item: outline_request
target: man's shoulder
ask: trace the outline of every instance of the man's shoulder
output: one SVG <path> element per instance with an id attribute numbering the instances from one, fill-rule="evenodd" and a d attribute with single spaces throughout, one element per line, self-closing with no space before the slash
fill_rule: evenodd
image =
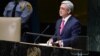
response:
<path id="1" fill-rule="evenodd" d="M 7 4 L 11 5 L 14 4 L 14 1 L 11 1 Z"/>
<path id="2" fill-rule="evenodd" d="M 60 18 L 56 21 L 61 21 L 61 18 Z"/>
<path id="3" fill-rule="evenodd" d="M 75 22 L 79 22 L 79 21 L 75 16 L 71 16 L 70 19 L 71 21 Z"/>
<path id="4" fill-rule="evenodd" d="M 60 17 L 57 21 L 57 23 L 61 21 L 61 19 Z"/>

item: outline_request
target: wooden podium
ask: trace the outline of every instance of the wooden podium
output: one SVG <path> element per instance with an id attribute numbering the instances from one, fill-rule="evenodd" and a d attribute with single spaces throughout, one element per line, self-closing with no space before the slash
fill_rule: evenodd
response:
<path id="1" fill-rule="evenodd" d="M 78 56 L 82 56 L 83 54 L 82 55 L 83 50 L 79 49 L 77 49 L 69 47 L 65 47 L 61 48 L 57 47 L 49 46 L 42 44 L 34 44 L 30 43 L 20 42 L 8 41 L 0 40 L 0 56 L 73 56 L 77 55 Z M 85 56 L 88 56 L 88 54 L 85 54 Z"/>

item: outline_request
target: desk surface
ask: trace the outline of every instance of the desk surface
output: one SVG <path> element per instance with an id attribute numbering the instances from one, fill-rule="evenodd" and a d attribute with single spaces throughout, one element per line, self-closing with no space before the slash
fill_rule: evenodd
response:
<path id="1" fill-rule="evenodd" d="M 62 47 L 50 46 L 45 43 L 40 43 L 38 44 L 32 43 L 20 42 L 19 43 L 31 45 L 35 45 L 48 47 L 58 48 L 62 49 L 73 50 L 81 51 L 81 49 L 78 49 L 70 47 Z"/>

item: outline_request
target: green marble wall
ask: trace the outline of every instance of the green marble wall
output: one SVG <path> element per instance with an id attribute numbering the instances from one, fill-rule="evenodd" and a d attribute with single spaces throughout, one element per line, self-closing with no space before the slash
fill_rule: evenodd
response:
<path id="1" fill-rule="evenodd" d="M 88 30 L 88 34 L 89 36 L 88 43 L 88 50 L 93 51 L 100 51 L 100 0 L 88 0 L 88 6 L 89 10 L 88 8 L 89 15 L 88 13 L 89 17 L 88 22 L 88 28 L 87 26 Z"/>

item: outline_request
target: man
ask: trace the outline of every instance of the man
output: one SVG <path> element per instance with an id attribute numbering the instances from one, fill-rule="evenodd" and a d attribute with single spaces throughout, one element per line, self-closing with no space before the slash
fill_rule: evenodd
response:
<path id="1" fill-rule="evenodd" d="M 55 36 L 59 36 L 60 37 L 58 41 L 56 38 L 57 37 L 53 37 L 47 41 L 47 44 L 52 45 L 52 43 L 56 43 L 60 45 L 58 46 L 61 47 L 72 46 L 72 44 L 73 44 L 77 41 L 78 37 L 77 37 L 80 33 L 80 23 L 75 17 L 71 15 L 71 13 L 74 7 L 73 3 L 70 1 L 62 1 L 60 7 L 59 14 L 62 18 L 57 21 L 56 24 L 56 25 L 55 29 L 56 27 Z"/>
<path id="2" fill-rule="evenodd" d="M 6 17 L 21 17 L 21 21 L 22 25 L 21 27 L 22 33 L 21 32 L 22 37 L 21 35 L 22 39 L 20 40 L 25 41 L 26 41 L 25 37 L 23 37 L 23 33 L 27 30 L 28 30 L 28 27 L 27 22 L 33 10 L 31 4 L 29 2 L 22 0 L 14 0 L 10 2 L 9 2 L 7 6 L 5 8 L 3 15 Z"/>

